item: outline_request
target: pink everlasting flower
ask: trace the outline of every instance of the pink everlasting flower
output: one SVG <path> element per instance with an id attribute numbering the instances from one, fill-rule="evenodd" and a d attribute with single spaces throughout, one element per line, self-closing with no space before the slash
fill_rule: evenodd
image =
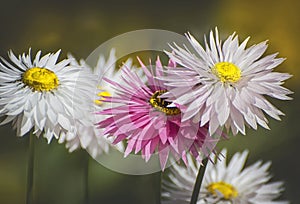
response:
<path id="1" fill-rule="evenodd" d="M 109 134 L 115 137 L 114 144 L 125 140 L 127 144 L 125 152 L 125 156 L 129 155 L 132 151 L 136 154 L 140 152 L 143 158 L 147 161 L 150 159 L 151 155 L 157 152 L 160 160 L 161 168 L 164 169 L 170 153 L 177 159 L 182 158 L 186 163 L 186 153 L 191 153 L 199 162 L 213 150 L 216 140 L 209 137 L 207 126 L 200 127 L 199 123 L 195 123 L 191 120 L 181 121 L 182 115 L 180 109 L 174 106 L 170 106 L 171 102 L 166 101 L 159 97 L 169 89 L 160 81 L 155 78 L 163 75 L 163 67 L 158 57 L 155 67 L 150 66 L 149 70 L 139 59 L 142 68 L 147 78 L 147 85 L 140 79 L 137 74 L 131 71 L 126 67 L 122 68 L 122 78 L 124 82 L 120 83 L 106 78 L 104 80 L 112 85 L 116 92 L 116 96 L 106 97 L 104 101 L 118 104 L 119 105 L 104 110 L 98 113 L 111 116 L 97 124 L 101 128 L 105 128 L 105 134 Z M 169 66 L 175 68 L 176 64 L 170 61 Z"/>

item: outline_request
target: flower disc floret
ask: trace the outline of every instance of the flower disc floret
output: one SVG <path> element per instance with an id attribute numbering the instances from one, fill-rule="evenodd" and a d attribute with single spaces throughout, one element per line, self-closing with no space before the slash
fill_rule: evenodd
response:
<path id="1" fill-rule="evenodd" d="M 28 86 L 35 91 L 50 91 L 57 88 L 59 85 L 59 80 L 56 74 L 52 71 L 46 68 L 34 67 L 27 70 L 26 70 L 22 76 L 22 82 L 26 85 Z"/>

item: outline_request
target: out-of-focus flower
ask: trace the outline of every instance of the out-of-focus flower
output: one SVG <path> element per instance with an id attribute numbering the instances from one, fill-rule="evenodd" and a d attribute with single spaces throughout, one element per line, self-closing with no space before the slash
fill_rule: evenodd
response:
<path id="1" fill-rule="evenodd" d="M 123 66 L 117 69 L 116 64 L 117 60 L 114 49 L 112 49 L 107 59 L 106 61 L 103 55 L 99 56 L 96 66 L 94 68 L 90 67 L 82 58 L 79 62 L 70 54 L 68 59 L 72 59 L 72 64 L 93 73 L 95 79 L 97 79 L 97 84 L 93 83 L 90 84 L 90 89 L 93 90 L 91 98 L 94 100 L 89 101 L 93 104 L 90 107 L 91 109 L 85 113 L 89 123 L 84 125 L 80 123 L 76 123 L 76 127 L 78 131 L 76 135 L 72 135 L 72 137 L 61 137 L 59 141 L 61 143 L 66 142 L 66 147 L 72 152 L 77 149 L 81 148 L 86 149 L 93 158 L 96 158 L 104 152 L 108 153 L 110 146 L 111 148 L 112 139 L 103 134 L 103 130 L 95 126 L 96 122 L 103 119 L 107 116 L 96 114 L 96 112 L 101 110 L 101 109 L 110 107 L 107 103 L 103 102 L 103 97 L 108 96 L 114 95 L 114 91 L 109 84 L 104 82 L 101 78 L 105 77 L 116 80 L 116 81 L 120 81 L 121 77 L 120 70 L 124 66 L 132 68 L 140 74 L 141 70 L 132 67 L 132 60 L 128 59 Z M 124 149 L 123 145 L 120 143 L 115 146 L 120 152 Z"/>
<path id="2" fill-rule="evenodd" d="M 187 120 L 195 116 L 200 122 L 201 126 L 208 124 L 210 133 L 213 134 L 218 127 L 225 125 L 227 129 L 231 129 L 234 135 L 240 132 L 245 134 L 245 124 L 246 124 L 257 130 L 257 124 L 268 129 L 268 121 L 263 112 L 276 119 L 280 120 L 279 116 L 284 114 L 271 104 L 264 96 L 268 96 L 282 100 L 291 100 L 287 95 L 293 92 L 281 86 L 285 80 L 291 77 L 291 75 L 284 73 L 273 72 L 273 69 L 285 60 L 281 58 L 276 58 L 277 53 L 262 57 L 267 48 L 266 41 L 246 48 L 249 37 L 240 44 L 239 43 L 238 36 L 234 33 L 227 38 L 224 43 L 220 42 L 217 28 L 214 35 L 211 30 L 208 43 L 205 37 L 205 49 L 200 45 L 193 36 L 188 33 L 186 36 L 196 52 L 190 52 L 187 48 L 183 49 L 175 44 L 172 48 L 172 52 L 166 52 L 172 60 L 182 66 L 181 68 L 167 70 L 168 75 L 162 79 L 170 88 L 168 93 L 162 95 L 173 100 L 175 105 L 187 107 L 184 113 L 183 121 Z"/>
<path id="3" fill-rule="evenodd" d="M 271 177 L 268 171 L 271 164 L 270 161 L 264 164 L 260 161 L 257 162 L 245 168 L 244 168 L 248 152 L 247 150 L 242 153 L 236 153 L 232 158 L 228 165 L 226 165 L 226 150 L 223 150 L 215 164 L 209 162 L 205 172 L 198 199 L 197 204 L 210 204 L 214 203 L 221 204 L 262 204 L 266 203 L 270 204 L 289 203 L 284 201 L 273 201 L 278 198 L 283 190 L 283 182 L 269 182 Z M 190 156 L 188 156 L 189 164 L 186 168 L 177 164 L 172 165 L 168 178 L 163 180 L 163 191 L 162 196 L 165 200 L 161 203 L 180 204 L 189 203 L 191 198 L 192 193 L 198 172 L 201 164 L 199 162 L 195 163 Z"/>
<path id="4" fill-rule="evenodd" d="M 81 68 L 71 65 L 71 59 L 65 59 L 60 62 L 57 62 L 60 52 L 60 50 L 55 53 L 50 53 L 41 57 L 41 51 L 38 51 L 34 59 L 31 59 L 31 51 L 27 54 L 22 54 L 17 58 L 11 50 L 9 54 L 10 62 L 1 57 L 0 70 L 0 115 L 6 117 L 2 124 L 4 124 L 12 121 L 13 127 L 17 129 L 17 135 L 22 136 L 33 128 L 33 133 L 37 136 L 43 135 L 50 142 L 53 137 L 57 138 L 62 137 L 73 137 L 77 132 L 73 121 L 83 124 L 87 123 L 84 113 L 88 110 L 90 96 L 91 91 L 88 84 L 95 81 L 91 73 L 83 71 Z"/>
<path id="5" fill-rule="evenodd" d="M 111 80 L 107 78 L 103 79 L 107 82 L 115 89 L 116 96 L 109 97 L 105 97 L 104 102 L 110 103 L 119 105 L 102 111 L 98 114 L 102 114 L 111 115 L 107 119 L 99 122 L 99 127 L 105 128 L 105 133 L 115 136 L 114 144 L 124 140 L 128 142 L 125 152 L 125 157 L 133 151 L 136 155 L 139 151 L 147 162 L 150 159 L 151 155 L 158 152 L 162 170 L 164 170 L 170 151 L 175 158 L 181 158 L 185 160 L 186 152 L 191 152 L 198 160 L 202 160 L 202 153 L 205 155 L 209 154 L 213 147 L 211 138 L 207 138 L 208 130 L 206 126 L 199 128 L 199 124 L 189 120 L 181 123 L 181 110 L 176 107 L 169 107 L 170 103 L 159 97 L 169 89 L 155 77 L 161 77 L 163 73 L 162 65 L 158 57 L 155 68 L 151 65 L 149 69 L 140 61 L 141 66 L 147 78 L 147 83 L 145 84 L 138 75 L 126 67 L 122 68 L 122 82 Z M 168 66 L 176 66 L 172 61 Z"/>

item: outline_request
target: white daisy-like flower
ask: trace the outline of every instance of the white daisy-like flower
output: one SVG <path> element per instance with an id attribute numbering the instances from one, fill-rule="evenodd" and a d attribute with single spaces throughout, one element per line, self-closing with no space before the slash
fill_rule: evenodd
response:
<path id="1" fill-rule="evenodd" d="M 184 49 L 175 44 L 171 47 L 173 52 L 166 52 L 171 59 L 183 67 L 180 68 L 167 70 L 168 76 L 163 78 L 166 85 L 173 87 L 163 96 L 174 100 L 174 104 L 185 107 L 183 121 L 193 117 L 196 121 L 200 121 L 201 126 L 209 123 L 210 134 L 213 134 L 218 127 L 225 125 L 226 129 L 231 129 L 234 136 L 239 132 L 245 134 L 245 124 L 246 124 L 257 130 L 257 124 L 268 129 L 268 121 L 263 112 L 276 119 L 280 120 L 279 116 L 284 114 L 270 103 L 264 96 L 268 96 L 282 100 L 291 100 L 287 95 L 293 92 L 281 86 L 285 80 L 291 77 L 291 75 L 284 73 L 273 72 L 273 69 L 285 60 L 282 58 L 276 58 L 278 53 L 262 57 L 267 48 L 266 41 L 246 48 L 249 37 L 240 44 L 239 43 L 238 36 L 234 33 L 227 38 L 223 44 L 219 39 L 218 31 L 216 28 L 215 36 L 211 30 L 208 43 L 205 37 L 205 48 L 203 48 L 191 34 L 185 34 L 195 51 L 191 52 L 185 47 Z"/>
<path id="2" fill-rule="evenodd" d="M 106 116 L 97 114 L 94 113 L 104 108 L 108 108 L 111 104 L 106 103 L 102 101 L 104 96 L 109 96 L 114 95 L 115 90 L 111 88 L 111 86 L 102 80 L 103 77 L 107 77 L 114 80 L 121 81 L 121 72 L 117 69 L 116 64 L 117 60 L 115 52 L 115 49 L 112 49 L 106 61 L 105 57 L 102 55 L 100 55 L 96 65 L 93 69 L 82 58 L 79 63 L 78 63 L 72 55 L 69 55 L 69 59 L 72 59 L 72 64 L 75 66 L 79 66 L 83 69 L 87 70 L 93 73 L 95 79 L 97 79 L 97 84 L 92 84 L 93 87 L 89 87 L 94 90 L 91 102 L 93 104 L 90 111 L 86 112 L 86 116 L 89 120 L 89 125 L 84 125 L 80 123 L 76 123 L 76 127 L 78 130 L 78 134 L 74 135 L 71 137 L 60 137 L 59 143 L 66 142 L 66 148 L 71 152 L 77 149 L 81 148 L 86 149 L 93 158 L 96 158 L 104 152 L 108 153 L 110 146 L 112 145 L 113 139 L 104 134 L 102 129 L 98 128 L 95 124 Z M 142 71 L 132 66 L 132 60 L 128 59 L 120 69 L 124 66 L 129 67 L 136 70 L 139 75 L 143 78 Z M 121 151 L 125 150 L 121 142 L 118 144 L 113 146 L 118 150 Z"/>
<path id="3" fill-rule="evenodd" d="M 271 162 L 263 163 L 259 161 L 245 168 L 244 167 L 248 155 L 248 151 L 244 151 L 243 153 L 235 153 L 228 165 L 226 163 L 226 150 L 222 150 L 221 155 L 215 164 L 209 162 L 204 175 L 203 182 L 201 186 L 198 199 L 196 204 L 279 204 L 290 203 L 286 201 L 273 201 L 280 196 L 283 189 L 283 182 L 268 182 L 271 178 L 270 173 L 268 172 Z M 171 168 L 168 178 L 163 180 L 163 191 L 162 195 L 163 199 L 163 204 L 180 204 L 189 203 L 200 166 L 200 162 L 194 163 L 190 155 L 188 156 L 189 164 L 188 166 L 182 166 L 176 163 Z"/>
<path id="4" fill-rule="evenodd" d="M 90 92 L 88 84 L 94 81 L 93 75 L 83 71 L 80 67 L 72 66 L 70 58 L 57 62 L 60 52 L 60 50 L 55 53 L 50 53 L 41 57 L 41 51 L 38 51 L 34 60 L 31 59 L 31 49 L 28 54 L 22 54 L 17 58 L 10 50 L 9 57 L 12 63 L 2 58 L 0 64 L 0 116 L 7 116 L 1 124 L 5 124 L 12 121 L 13 127 L 17 129 L 17 136 L 23 136 L 32 129 L 34 134 L 39 137 L 42 134 L 50 142 L 53 136 L 58 139 L 60 137 L 71 137 L 75 135 L 77 131 L 74 125 L 75 121 L 84 124 L 87 122 L 84 114 L 88 108 Z"/>

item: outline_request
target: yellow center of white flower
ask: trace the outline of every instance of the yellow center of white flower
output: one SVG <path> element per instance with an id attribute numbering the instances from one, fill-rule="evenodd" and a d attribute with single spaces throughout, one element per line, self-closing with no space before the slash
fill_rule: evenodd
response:
<path id="1" fill-rule="evenodd" d="M 25 71 L 22 76 L 22 82 L 26 85 L 33 89 L 35 91 L 50 91 L 57 88 L 59 84 L 59 81 L 57 75 L 52 71 L 45 68 L 34 67 Z"/>
<path id="2" fill-rule="evenodd" d="M 241 77 L 241 71 L 235 64 L 228 62 L 218 62 L 220 63 L 216 63 L 212 70 L 214 74 L 216 74 L 222 82 L 229 82 L 233 83 L 238 81 Z"/>
<path id="3" fill-rule="evenodd" d="M 238 195 L 238 191 L 231 185 L 227 183 L 220 181 L 222 182 L 214 182 L 209 185 L 206 187 L 209 192 L 210 193 L 215 196 L 217 196 L 219 192 L 220 193 L 223 195 L 223 199 L 228 200 L 233 199 L 231 198 L 236 198 Z"/>
<path id="4" fill-rule="evenodd" d="M 166 90 L 158 90 L 160 91 L 156 91 L 151 97 L 149 101 L 149 102 L 152 106 L 153 107 L 157 110 L 166 114 L 167 115 L 176 115 L 181 113 L 180 109 L 179 109 L 176 107 L 166 107 L 172 103 L 167 101 L 166 101 L 162 98 L 157 97 L 161 95 L 166 92 L 168 91 Z"/>
<path id="5" fill-rule="evenodd" d="M 94 101 L 97 105 L 101 105 L 102 104 L 104 99 L 106 98 L 104 97 L 109 97 L 112 95 L 107 91 L 105 90 L 101 87 L 98 88 L 103 90 L 105 91 L 99 92 L 97 95 L 101 98 L 99 99 Z"/>

